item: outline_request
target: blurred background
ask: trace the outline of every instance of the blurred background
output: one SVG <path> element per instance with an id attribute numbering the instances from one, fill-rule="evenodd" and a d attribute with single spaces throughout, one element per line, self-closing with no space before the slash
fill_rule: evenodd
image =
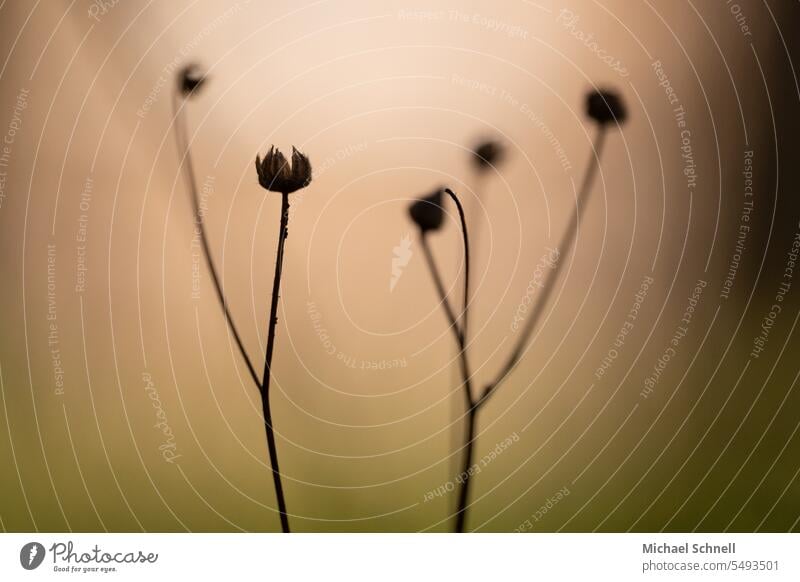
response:
<path id="1" fill-rule="evenodd" d="M 206 225 L 229 303 L 251 358 L 262 368 L 281 197 L 258 187 L 253 161 L 271 145 L 307 152 L 315 170 L 310 187 L 293 194 L 274 362 L 273 415 L 293 531 L 452 531 L 462 406 L 456 347 L 428 271 L 407 206 L 443 183 L 457 190 L 467 208 L 474 254 L 469 351 L 478 387 L 500 371 L 540 290 L 535 283 L 554 271 L 541 262 L 559 245 L 591 157 L 595 127 L 584 111 L 586 94 L 597 88 L 615 89 L 628 105 L 628 123 L 609 130 L 572 253 L 564 253 L 554 292 L 520 364 L 477 419 L 477 459 L 499 449 L 474 478 L 466 528 L 481 531 L 800 531 L 800 400 L 797 325 L 800 306 L 798 167 L 798 3 L 785 0 L 706 2 L 542 1 L 307 2 L 74 0 L 70 2 L 1 2 L 0 144 L 0 395 L 0 525 L 7 531 L 275 531 L 279 529 L 258 394 L 229 334 L 198 246 L 189 194 L 182 177 L 172 101 L 176 72 L 187 62 L 201 63 L 210 79 L 185 110 Z M 430 240 L 452 300 L 458 306 L 464 267 L 456 209 L 448 204 L 445 225 Z M 486 173 L 476 170 L 470 150 L 487 137 L 502 142 L 506 155 Z"/>

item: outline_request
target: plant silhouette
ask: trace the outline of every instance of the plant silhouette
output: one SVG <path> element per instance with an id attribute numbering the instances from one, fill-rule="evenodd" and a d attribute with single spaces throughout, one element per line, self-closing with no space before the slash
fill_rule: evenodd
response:
<path id="1" fill-rule="evenodd" d="M 466 221 L 461 203 L 451 190 L 444 188 L 412 203 L 409 211 L 412 219 L 418 227 L 421 245 L 442 307 L 458 346 L 462 388 L 466 407 L 462 470 L 458 477 L 459 484 L 457 502 L 455 531 L 460 533 L 465 530 L 474 455 L 478 414 L 498 388 L 509 377 L 524 354 L 530 338 L 540 319 L 557 282 L 563 260 L 558 261 L 549 275 L 532 311 L 510 354 L 502 366 L 498 375 L 477 394 L 473 393 L 467 346 L 467 324 L 470 304 L 469 289 L 469 246 Z M 618 127 L 627 119 L 627 111 L 621 98 L 616 92 L 605 90 L 594 90 L 586 96 L 586 115 L 598 125 L 588 164 L 577 197 L 576 206 L 557 248 L 560 259 L 570 252 L 578 233 L 581 207 L 586 205 L 597 169 L 608 129 L 614 125 Z M 442 278 L 429 244 L 428 233 L 441 229 L 444 213 L 441 204 L 443 191 L 450 195 L 457 207 L 462 227 L 465 265 L 464 302 L 460 317 L 457 318 L 448 298 Z M 476 148 L 473 161 L 481 172 L 499 158 L 502 151 L 496 144 L 487 142 Z"/>
<path id="2" fill-rule="evenodd" d="M 256 155 L 256 169 L 259 183 L 263 188 L 281 194 L 281 210 L 275 269 L 270 307 L 263 376 L 260 378 L 251 359 L 248 355 L 227 303 L 219 274 L 211 252 L 202 212 L 192 158 L 185 110 L 187 102 L 197 94 L 208 81 L 199 66 L 191 64 L 184 67 L 178 72 L 173 97 L 176 142 L 181 156 L 181 164 L 186 184 L 190 193 L 195 222 L 199 232 L 203 254 L 213 282 L 215 293 L 239 352 L 260 395 L 269 457 L 276 495 L 282 531 L 286 533 L 290 531 L 275 439 L 269 394 L 280 288 L 285 242 L 288 236 L 289 194 L 307 186 L 311 180 L 311 165 L 307 157 L 293 148 L 291 165 L 279 150 L 271 147 L 263 159 Z"/>

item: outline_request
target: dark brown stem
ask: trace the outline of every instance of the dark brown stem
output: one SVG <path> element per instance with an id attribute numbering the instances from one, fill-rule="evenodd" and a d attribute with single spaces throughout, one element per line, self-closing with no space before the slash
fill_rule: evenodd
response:
<path id="1" fill-rule="evenodd" d="M 470 485 L 471 481 L 470 476 L 471 470 L 473 463 L 476 418 L 478 410 L 475 404 L 468 409 L 466 420 L 466 430 L 465 451 L 463 457 L 463 466 L 462 471 L 458 478 L 461 485 L 459 492 L 456 517 L 456 533 L 463 533 L 466 519 Z"/>
<path id="2" fill-rule="evenodd" d="M 468 319 L 470 276 L 470 255 L 466 219 L 462 204 L 454 192 L 450 188 L 445 188 L 445 192 L 449 195 L 456 205 L 458 211 L 462 229 L 462 236 L 464 248 L 464 261 L 465 269 L 463 299 L 463 307 L 461 319 L 461 331 L 464 343 L 466 344 L 468 332 Z"/>
<path id="3" fill-rule="evenodd" d="M 261 393 L 263 413 L 268 447 L 282 529 L 285 534 L 290 532 L 278 461 L 269 396 L 272 360 L 275 340 L 275 333 L 285 241 L 288 235 L 288 222 L 289 202 L 288 193 L 282 193 L 282 200 L 280 225 L 270 311 L 263 380 L 261 384 Z"/>
<path id="4" fill-rule="evenodd" d="M 606 125 L 600 125 L 594 141 L 594 146 L 590 155 L 589 163 L 580 189 L 578 193 L 575 210 L 558 246 L 559 258 L 542 291 L 509 358 L 494 381 L 486 386 L 483 392 L 478 399 L 477 406 L 481 407 L 496 390 L 496 389 L 511 373 L 526 349 L 529 339 L 543 314 L 549 298 L 555 288 L 560 271 L 577 237 L 580 215 L 580 209 L 585 205 L 591 191 L 591 187 L 599 162 L 606 135 Z"/>
<path id="5" fill-rule="evenodd" d="M 459 346 L 461 346 L 462 340 L 462 333 L 456 317 L 449 300 L 442 279 L 431 250 L 425 233 L 421 231 L 420 236 L 421 246 L 438 295 L 449 324 L 455 335 Z"/>
<path id="6" fill-rule="evenodd" d="M 194 217 L 200 236 L 203 254 L 213 282 L 217 298 L 224 313 L 227 324 L 233 336 L 238 349 L 256 386 L 260 386 L 261 382 L 251 360 L 246 352 L 240 335 L 232 317 L 225 298 L 220 278 L 212 256 L 203 218 L 201 214 L 199 195 L 192 160 L 185 114 L 185 101 L 176 92 L 173 96 L 173 104 L 175 120 L 175 132 L 176 140 L 179 150 L 183 153 L 182 166 L 186 183 L 191 195 L 191 199 Z"/>
<path id="7" fill-rule="evenodd" d="M 459 352 L 460 368 L 460 374 L 463 382 L 464 376 L 464 359 L 461 354 L 465 354 L 463 336 L 446 293 L 440 274 L 425 234 L 421 233 L 420 237 L 422 249 L 441 303 L 448 320 L 449 325 L 454 334 Z M 462 415 L 454 401 L 452 416 L 454 427 Z M 461 439 L 454 430 L 451 450 L 455 451 L 461 442 Z M 465 392 L 470 398 L 466 405 L 467 409 L 471 409 L 471 385 L 466 385 Z M 459 465 L 457 457 L 452 465 L 452 473 L 456 472 Z"/>
<path id="8" fill-rule="evenodd" d="M 482 221 L 482 193 L 485 186 L 487 174 L 485 168 L 479 168 L 475 176 L 474 199 L 470 205 L 472 212 L 469 217 L 467 223 L 474 250 L 479 249 Z M 462 442 L 471 442 L 470 430 L 475 430 L 467 425 L 469 419 L 465 418 L 465 434 L 461 435 L 453 431 L 451 450 L 456 450 Z M 469 277 L 469 269 L 474 266 L 471 262 L 476 258 L 472 254 L 469 259 L 465 259 L 467 265 L 465 271 L 464 305 L 465 313 L 473 298 L 469 294 L 469 281 L 465 278 Z M 462 415 L 457 401 L 454 399 L 452 415 L 454 425 Z M 457 475 L 460 468 L 459 459 L 455 458 L 453 465 L 452 473 Z M 466 458 L 471 458 L 471 451 L 465 451 Z M 459 526 L 457 522 L 457 531 L 462 531 L 458 528 L 463 528 L 463 523 Z M 457 510 L 461 507 L 460 501 L 457 506 Z M 457 513 L 457 518 L 464 513 Z M 464 233 L 462 221 L 462 235 Z"/>
<path id="9" fill-rule="evenodd" d="M 462 385 L 466 411 L 465 428 L 465 451 L 463 457 L 464 470 L 459 478 L 461 484 L 456 513 L 456 532 L 463 532 L 469 488 L 469 469 L 472 463 L 476 411 L 471 389 L 471 373 L 466 344 L 467 340 L 470 274 L 469 265 L 470 261 L 468 233 L 465 215 L 460 201 L 452 190 L 445 189 L 446 193 L 452 198 L 457 207 L 461 224 L 464 249 L 464 262 L 465 268 L 463 302 L 460 328 L 446 294 L 442 279 L 424 233 L 421 233 L 421 246 L 443 307 L 455 336 L 458 346 Z"/>
<path id="10" fill-rule="evenodd" d="M 449 189 L 444 189 L 456 204 L 458 210 L 462 229 L 462 236 L 464 248 L 464 266 L 465 264 L 463 307 L 461 322 L 461 338 L 460 351 L 463 356 L 461 369 L 464 381 L 465 399 L 467 408 L 465 422 L 465 448 L 463 456 L 463 470 L 461 474 L 461 482 L 456 513 L 456 532 L 460 533 L 464 531 L 469 493 L 470 477 L 469 470 L 472 465 L 475 435 L 476 410 L 471 387 L 471 372 L 469 368 L 467 354 L 469 301 L 470 301 L 470 267 L 471 259 L 469 249 L 469 241 L 465 214 L 460 201 L 453 191 Z"/>

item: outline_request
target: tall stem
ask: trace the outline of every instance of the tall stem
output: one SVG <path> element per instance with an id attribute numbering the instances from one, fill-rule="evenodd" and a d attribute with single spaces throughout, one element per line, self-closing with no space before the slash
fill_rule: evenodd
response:
<path id="1" fill-rule="evenodd" d="M 282 529 L 285 534 L 290 532 L 281 478 L 274 433 L 269 396 L 272 360 L 275 340 L 275 333 L 285 241 L 288 235 L 288 223 L 289 201 L 288 194 L 283 192 L 280 225 L 269 320 L 263 380 L 261 384 L 261 393 L 263 413 L 269 455 L 272 466 L 273 477 Z"/>
<path id="2" fill-rule="evenodd" d="M 462 204 L 454 192 L 450 188 L 445 188 L 445 192 L 449 195 L 456 205 L 458 211 L 462 229 L 462 236 L 464 248 L 464 260 L 465 270 L 463 296 L 463 306 L 461 320 L 461 332 L 464 345 L 466 344 L 468 332 L 468 318 L 470 279 L 470 258 L 469 243 L 466 219 Z"/>
<path id="3" fill-rule="evenodd" d="M 471 376 L 465 338 L 463 331 L 459 326 L 447 296 L 439 270 L 428 243 L 427 236 L 423 233 L 420 238 L 421 246 L 442 306 L 455 337 L 459 352 L 460 373 L 462 381 L 462 392 L 464 396 L 464 404 L 466 412 L 464 442 L 466 443 L 465 452 L 462 458 L 462 463 L 467 467 L 471 466 L 472 444 L 474 432 L 473 404 L 471 382 Z M 463 518 L 466 496 L 467 484 L 462 482 L 456 509 L 456 531 L 462 531 L 463 525 Z"/>
<path id="4" fill-rule="evenodd" d="M 466 218 L 461 202 L 453 191 L 445 188 L 446 193 L 452 198 L 457 207 L 461 224 L 464 249 L 464 263 L 465 267 L 463 297 L 463 309 L 461 319 L 461 343 L 459 347 L 462 355 L 462 374 L 464 381 L 463 385 L 465 393 L 466 412 L 465 417 L 465 445 L 463 457 L 463 469 L 461 475 L 461 485 L 456 512 L 456 532 L 463 533 L 466 516 L 466 507 L 469 496 L 470 475 L 468 471 L 471 467 L 474 447 L 476 415 L 477 411 L 473 399 L 471 384 L 471 372 L 468 365 L 467 351 L 468 333 L 468 323 L 470 295 L 470 268 L 471 258 L 469 248 L 469 241 Z"/>
<path id="5" fill-rule="evenodd" d="M 478 412 L 500 383 L 505 380 L 518 362 L 555 286 L 559 273 L 564 261 L 559 260 L 540 296 L 534 309 L 507 362 L 503 367 L 497 379 L 487 385 L 482 393 L 473 399 L 468 365 L 464 365 L 467 361 L 466 354 L 468 309 L 469 301 L 469 250 L 466 223 L 460 202 L 452 191 L 446 190 L 457 205 L 461 219 L 464 242 L 466 270 L 465 274 L 464 307 L 460 329 L 456 324 L 456 320 L 448 303 L 440 277 L 424 236 L 422 237 L 423 249 L 446 312 L 456 335 L 462 357 L 462 371 L 467 405 L 465 439 L 465 452 L 463 458 L 463 469 L 458 478 L 461 484 L 459 491 L 456 515 L 456 532 L 460 533 L 464 531 L 469 497 L 474 450 L 475 433 Z M 596 135 L 588 166 L 578 194 L 576 208 L 558 246 L 561 257 L 567 255 L 571 249 L 577 234 L 580 216 L 580 208 L 584 206 L 591 191 L 591 186 L 598 167 L 606 132 L 605 126 L 600 125 Z"/>
<path id="6" fill-rule="evenodd" d="M 212 256 L 203 218 L 201 212 L 199 196 L 189 143 L 185 109 L 186 100 L 174 92 L 173 97 L 173 105 L 175 121 L 175 136 L 179 151 L 183 153 L 182 166 L 187 187 L 190 191 L 194 217 L 200 236 L 204 259 L 211 275 L 218 301 L 224 313 L 228 327 L 231 331 L 238 349 L 256 386 L 260 386 L 260 380 L 254 366 L 245 349 L 240 335 L 232 317 L 225 298 L 220 278 Z"/>
<path id="7" fill-rule="evenodd" d="M 459 200 L 450 190 L 446 190 L 456 203 L 461 218 L 462 230 L 462 243 L 465 253 L 464 294 L 463 305 L 464 322 L 468 318 L 467 313 L 471 300 L 469 285 L 470 284 L 469 275 L 474 255 L 470 256 L 467 235 L 467 226 L 472 239 L 473 248 L 481 248 L 479 243 L 476 247 L 476 239 L 480 238 L 482 192 L 485 181 L 486 172 L 479 168 L 475 177 L 474 198 L 469 205 L 472 211 L 469 220 L 465 220 L 465 214 Z M 456 450 L 460 448 L 462 442 L 467 442 L 471 440 L 468 434 L 470 428 L 465 424 L 464 428 L 465 434 L 461 435 L 456 430 L 452 430 L 451 450 Z M 453 399 L 451 413 L 452 423 L 454 427 L 465 416 L 458 400 Z M 451 472 L 456 475 L 461 465 L 458 458 L 454 456 Z M 462 329 L 464 336 L 464 345 L 468 341 L 467 332 Z M 466 418 L 463 422 L 467 422 Z"/>
<path id="8" fill-rule="evenodd" d="M 471 374 L 466 347 L 465 337 L 458 323 L 447 296 L 438 267 L 432 253 L 425 234 L 421 234 L 421 246 L 443 308 L 457 343 L 459 354 L 459 368 L 462 381 L 462 392 L 464 396 L 466 411 L 470 410 L 472 406 Z"/>
<path id="9" fill-rule="evenodd" d="M 460 348 L 462 341 L 462 332 L 447 295 L 442 278 L 437 266 L 425 233 L 421 233 L 420 238 L 421 246 L 438 295 L 449 324 L 455 335 L 457 342 Z"/>
<path id="10" fill-rule="evenodd" d="M 465 525 L 470 486 L 471 481 L 470 476 L 473 461 L 475 434 L 475 428 L 478 409 L 476 405 L 471 405 L 467 412 L 466 419 L 466 437 L 462 471 L 459 477 L 461 484 L 459 491 L 456 518 L 456 526 L 455 531 L 463 534 Z"/>
<path id="11" fill-rule="evenodd" d="M 268 396 L 272 357 L 274 346 L 275 325 L 277 321 L 277 307 L 283 256 L 284 242 L 287 235 L 288 217 L 288 194 L 282 194 L 281 221 L 271 307 L 263 382 L 259 377 L 254 366 L 246 351 L 224 295 L 220 277 L 211 253 L 204 221 L 201 212 L 199 196 L 193 165 L 184 108 L 185 101 L 176 92 L 173 96 L 173 106 L 175 121 L 175 136 L 179 151 L 183 152 L 183 165 L 185 181 L 190 192 L 195 221 L 199 232 L 204 258 L 211 275 L 217 297 L 238 349 L 248 369 L 249 374 L 260 391 L 269 457 L 272 469 L 282 528 L 285 533 L 290 532 L 279 468 L 269 400 Z"/>
<path id="12" fill-rule="evenodd" d="M 467 349 L 468 317 L 470 278 L 470 258 L 468 233 L 465 214 L 461 202 L 452 190 L 445 189 L 446 193 L 452 198 L 457 207 L 461 224 L 465 264 L 463 299 L 460 327 L 447 297 L 440 273 L 424 233 L 421 234 L 421 245 L 444 310 L 455 335 L 459 351 L 459 358 L 465 407 L 465 451 L 463 457 L 464 472 L 460 475 L 461 483 L 456 514 L 456 531 L 463 531 L 469 487 L 469 475 L 467 471 L 472 464 L 475 423 L 475 404 L 473 400 L 471 384 L 472 380 Z"/>
<path id="13" fill-rule="evenodd" d="M 439 295 L 439 300 L 456 339 L 456 349 L 463 352 L 461 337 L 461 330 L 445 290 L 441 275 L 434 259 L 426 236 L 423 232 L 420 236 L 420 245 L 431 274 L 436 291 Z M 458 421 L 463 415 L 459 401 L 451 399 L 450 418 L 454 427 L 458 425 Z M 450 450 L 455 451 L 460 447 L 462 437 L 454 429 L 451 433 Z M 454 455 L 450 467 L 450 473 L 455 474 L 459 466 L 459 459 Z M 463 370 L 455 373 L 463 379 Z"/>
<path id="14" fill-rule="evenodd" d="M 565 262 L 564 258 L 568 255 L 577 237 L 581 207 L 585 206 L 590 192 L 595 173 L 599 166 L 599 162 L 606 135 L 606 125 L 600 125 L 594 141 L 594 145 L 590 154 L 589 163 L 577 197 L 575 210 L 558 246 L 559 258 L 544 287 L 508 360 L 495 380 L 487 386 L 478 400 L 478 405 L 482 406 L 495 390 L 499 384 L 503 382 L 515 367 L 527 347 L 528 341 L 543 314 L 550 296 L 555 288 L 561 268 Z"/>

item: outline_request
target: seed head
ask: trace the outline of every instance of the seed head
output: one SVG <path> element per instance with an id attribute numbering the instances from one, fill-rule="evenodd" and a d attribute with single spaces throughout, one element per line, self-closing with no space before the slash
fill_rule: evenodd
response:
<path id="1" fill-rule="evenodd" d="M 184 66 L 178 73 L 177 80 L 179 90 L 184 97 L 190 97 L 198 91 L 206 81 L 207 77 L 199 65 L 193 63 Z"/>
<path id="2" fill-rule="evenodd" d="M 439 229 L 443 223 L 444 215 L 444 211 L 442 207 L 443 189 L 439 188 L 432 193 L 419 199 L 411 204 L 409 208 L 409 214 L 411 218 L 423 234 L 429 231 L 434 231 Z"/>
<path id="3" fill-rule="evenodd" d="M 472 159 L 473 163 L 479 171 L 486 171 L 500 162 L 504 156 L 505 153 L 503 145 L 498 141 L 489 139 L 480 143 L 474 148 Z"/>
<path id="4" fill-rule="evenodd" d="M 262 161 L 258 154 L 256 158 L 256 168 L 260 185 L 267 190 L 288 194 L 308 186 L 312 179 L 312 169 L 308 157 L 300 152 L 293 145 L 291 165 L 280 151 L 272 145 Z"/>
<path id="5" fill-rule="evenodd" d="M 602 125 L 616 121 L 620 125 L 625 122 L 627 115 L 627 109 L 618 93 L 608 90 L 594 90 L 587 95 L 587 114 L 598 123 Z"/>

